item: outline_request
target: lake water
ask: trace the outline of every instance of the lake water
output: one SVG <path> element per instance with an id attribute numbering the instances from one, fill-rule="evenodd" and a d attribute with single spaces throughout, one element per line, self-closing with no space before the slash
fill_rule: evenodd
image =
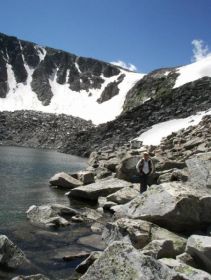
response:
<path id="1" fill-rule="evenodd" d="M 30 206 L 34 204 L 38 205 L 50 203 L 61 203 L 68 206 L 70 205 L 68 198 L 64 195 L 64 191 L 50 188 L 48 183 L 50 178 L 56 173 L 63 171 L 69 173 L 84 169 L 87 165 L 87 161 L 81 158 L 52 151 L 25 148 L 0 146 L 0 233 L 5 234 L 24 251 L 33 265 L 25 270 L 9 271 L 3 271 L 0 268 L 0 279 L 11 279 L 11 277 L 22 273 L 28 275 L 32 273 L 42 273 L 50 277 L 50 279 L 68 279 L 77 263 L 71 262 L 64 262 L 61 257 L 65 255 L 70 251 L 85 249 L 91 250 L 87 247 L 79 246 L 77 243 L 78 238 L 91 233 L 89 227 L 85 224 L 74 224 L 67 228 L 56 230 L 51 230 L 43 229 L 32 226 L 26 218 L 25 212 Z M 76 201 L 75 205 L 71 204 L 73 207 L 78 206 Z"/>

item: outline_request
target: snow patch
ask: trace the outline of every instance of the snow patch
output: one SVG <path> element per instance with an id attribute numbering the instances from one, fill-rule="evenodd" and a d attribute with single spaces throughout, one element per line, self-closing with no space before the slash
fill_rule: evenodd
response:
<path id="1" fill-rule="evenodd" d="M 206 76 L 211 77 L 211 56 L 209 56 L 197 62 L 184 66 L 177 69 L 177 71 L 180 75 L 178 76 L 174 86 L 173 88 L 176 88 L 181 86 L 185 84 L 196 80 Z"/>
<path id="2" fill-rule="evenodd" d="M 159 145 L 163 137 L 167 137 L 169 135 L 173 132 L 176 132 L 180 130 L 188 127 L 192 125 L 197 125 L 201 120 L 203 116 L 207 115 L 211 115 L 211 109 L 207 110 L 209 111 L 203 111 L 189 117 L 185 118 L 175 119 L 163 122 L 157 124 L 152 126 L 150 129 L 143 133 L 138 137 L 134 140 L 143 141 L 143 145 Z"/>

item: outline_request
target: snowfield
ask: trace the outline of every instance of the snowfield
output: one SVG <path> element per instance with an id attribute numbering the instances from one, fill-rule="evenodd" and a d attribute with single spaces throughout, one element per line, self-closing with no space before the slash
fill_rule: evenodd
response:
<path id="1" fill-rule="evenodd" d="M 177 79 L 175 83 L 174 88 L 180 87 L 181 86 L 189 82 L 191 82 L 206 76 L 209 77 L 211 77 L 211 56 L 209 56 L 197 62 L 184 66 L 177 69 L 178 73 L 180 74 Z"/>
<path id="2" fill-rule="evenodd" d="M 117 116 L 121 113 L 127 92 L 132 88 L 134 84 L 142 78 L 144 74 L 131 72 L 121 69 L 119 75 L 108 78 L 101 76 L 105 81 L 100 89 L 93 89 L 88 92 L 84 90 L 79 92 L 71 91 L 68 84 L 61 85 L 56 82 L 57 74 L 56 68 L 54 75 L 51 76 L 49 80 L 53 94 L 51 102 L 48 106 L 43 106 L 37 97 L 36 93 L 32 91 L 31 87 L 32 75 L 34 70 L 29 68 L 25 62 L 25 68 L 28 74 L 27 80 L 25 84 L 21 83 L 16 83 L 15 77 L 11 65 L 7 64 L 8 83 L 10 88 L 6 98 L 0 98 L 0 111 L 30 110 L 40 111 L 48 113 L 65 114 L 70 115 L 92 121 L 96 125 L 113 120 Z M 97 101 L 103 91 L 108 84 L 117 80 L 120 75 L 125 74 L 124 80 L 118 85 L 119 89 L 119 94 L 107 101 L 100 104 Z"/>
<path id="3" fill-rule="evenodd" d="M 176 132 L 180 130 L 181 129 L 186 128 L 192 125 L 193 126 L 198 124 L 201 120 L 203 116 L 207 115 L 211 115 L 211 108 L 210 110 L 202 112 L 200 112 L 195 115 L 185 118 L 175 119 L 164 122 L 162 122 L 152 126 L 150 129 L 143 133 L 138 137 L 134 140 L 143 141 L 143 145 L 159 145 L 161 141 L 162 138 L 167 136 L 171 134 L 172 132 Z"/>

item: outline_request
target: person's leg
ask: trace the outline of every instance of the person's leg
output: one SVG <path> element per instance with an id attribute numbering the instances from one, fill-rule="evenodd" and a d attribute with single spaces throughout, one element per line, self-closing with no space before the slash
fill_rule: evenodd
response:
<path id="1" fill-rule="evenodd" d="M 141 174 L 140 180 L 141 178 L 140 183 L 141 181 L 140 186 L 140 193 L 142 193 L 146 191 L 147 189 L 147 178 L 148 176 L 144 174 L 142 176 Z"/>

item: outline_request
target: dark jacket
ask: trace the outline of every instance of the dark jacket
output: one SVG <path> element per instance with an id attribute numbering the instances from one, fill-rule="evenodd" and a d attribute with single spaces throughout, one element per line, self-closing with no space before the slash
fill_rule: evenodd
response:
<path id="1" fill-rule="evenodd" d="M 139 161 L 136 166 L 136 169 L 139 174 L 143 174 L 144 160 L 144 158 L 143 158 L 140 160 Z M 153 164 L 151 159 L 150 158 L 147 160 L 149 169 L 149 173 L 145 175 L 150 175 L 148 174 L 152 173 L 153 169 Z"/>

